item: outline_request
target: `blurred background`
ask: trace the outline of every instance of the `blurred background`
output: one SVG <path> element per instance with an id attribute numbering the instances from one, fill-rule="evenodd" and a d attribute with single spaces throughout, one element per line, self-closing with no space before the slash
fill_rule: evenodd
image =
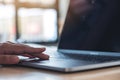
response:
<path id="1" fill-rule="evenodd" d="M 66 14 L 67 8 L 68 8 L 69 0 L 0 0 L 0 42 L 4 42 L 9 40 L 10 41 L 14 41 L 18 38 L 23 38 L 27 40 L 32 40 L 37 41 L 41 40 L 42 41 L 47 41 L 48 37 L 51 40 L 53 40 L 53 38 L 57 38 L 55 34 L 56 34 L 56 30 L 57 28 L 60 35 L 63 26 Z"/>

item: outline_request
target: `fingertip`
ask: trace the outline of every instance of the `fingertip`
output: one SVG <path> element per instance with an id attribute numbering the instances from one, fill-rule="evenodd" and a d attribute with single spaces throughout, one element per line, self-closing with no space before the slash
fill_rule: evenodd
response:
<path id="1" fill-rule="evenodd" d="M 45 51 L 47 49 L 45 48 L 41 48 L 40 47 L 41 51 Z"/>
<path id="2" fill-rule="evenodd" d="M 49 55 L 43 53 L 39 55 L 39 58 L 46 60 L 49 60 Z"/>
<path id="3" fill-rule="evenodd" d="M 46 54 L 43 55 L 45 55 L 47 60 L 49 60 L 50 56 Z"/>
<path id="4" fill-rule="evenodd" d="M 13 56 L 11 60 L 11 63 L 14 64 L 18 64 L 19 62 L 20 61 L 18 56 Z"/>

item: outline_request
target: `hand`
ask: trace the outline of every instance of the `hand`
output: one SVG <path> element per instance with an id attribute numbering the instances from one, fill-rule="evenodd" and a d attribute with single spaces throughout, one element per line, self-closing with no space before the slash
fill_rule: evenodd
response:
<path id="1" fill-rule="evenodd" d="M 14 43 L 10 42 L 4 42 L 6 43 L 1 43 L 0 46 L 0 64 L 15 64 L 19 63 L 19 60 L 18 55 L 21 55 L 26 57 L 35 58 L 36 57 L 42 59 L 49 59 L 49 56 L 45 54 L 42 53 L 45 51 L 45 48 L 34 48 L 27 45 Z"/>

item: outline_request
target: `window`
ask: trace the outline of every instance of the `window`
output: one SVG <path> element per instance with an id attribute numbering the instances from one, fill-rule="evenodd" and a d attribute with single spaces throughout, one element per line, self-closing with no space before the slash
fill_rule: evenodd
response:
<path id="1" fill-rule="evenodd" d="M 56 23 L 57 19 L 56 21 L 57 17 L 57 13 L 56 10 L 52 9 L 48 9 L 36 8 L 29 8 L 31 9 L 24 8 L 20 8 L 18 12 L 19 18 L 19 31 L 20 29 L 19 33 L 20 31 L 19 35 L 20 39 L 27 41 L 34 42 L 46 42 L 53 41 L 57 39 L 57 21 Z"/>
<path id="2" fill-rule="evenodd" d="M 16 10 L 17 14 L 16 12 L 17 27 L 18 35 L 17 37 L 19 41 L 26 42 L 53 42 L 57 40 L 58 36 L 58 29 L 57 31 L 58 25 L 57 26 L 58 18 L 58 6 L 57 1 L 59 0 L 20 0 L 15 3 L 17 3 L 16 7 L 17 6 Z"/>
<path id="3" fill-rule="evenodd" d="M 14 24 L 15 20 L 15 10 L 14 5 L 11 4 L 7 5 L 0 4 L 0 42 L 3 42 L 8 40 L 12 40 L 12 42 L 15 38 L 15 22 Z"/>
<path id="4" fill-rule="evenodd" d="M 66 6 L 64 5 L 68 4 L 68 0 L 38 0 L 0 0 L 0 42 L 6 41 L 11 40 L 9 41 L 14 41 L 16 38 L 16 27 L 17 25 L 19 29 L 20 28 L 27 26 L 25 25 L 33 26 L 33 25 L 38 29 L 37 25 L 38 27 L 39 25 L 39 29 L 42 25 L 46 26 L 49 25 L 53 26 L 50 22 L 51 20 L 49 20 L 51 16 L 52 17 L 53 16 L 54 17 L 50 19 L 53 19 L 51 23 L 55 23 L 56 18 L 55 17 L 57 14 L 57 19 L 62 21 L 59 21 L 61 26 L 62 23 L 63 25 L 63 20 L 65 16 Z M 48 29 L 45 28 L 47 27 L 44 27 L 44 29 L 41 28 L 41 30 L 46 30 L 45 29 L 47 30 L 43 32 L 41 31 L 40 33 L 44 34 L 42 35 L 47 35 L 46 37 L 49 37 L 47 32 L 51 33 L 51 35 L 55 32 L 53 31 L 49 32 L 49 29 L 52 29 L 52 27 Z M 60 13 L 59 17 L 62 17 L 58 19 L 58 7 L 60 7 Z M 31 27 L 31 30 L 32 28 L 34 33 L 35 30 Z M 60 6 L 58 6 L 58 3 L 60 3 Z M 46 25 L 45 24 L 47 23 L 49 22 L 50 23 Z M 46 17 L 48 17 L 48 21 L 47 19 Z M 46 15 L 49 14 L 49 16 Z M 36 14 L 39 13 L 41 14 Z M 44 14 L 45 12 L 45 16 Z M 45 21 L 46 19 L 46 23 Z M 45 36 L 44 37 L 45 40 Z M 48 12 L 49 11 L 51 12 Z M 30 15 L 27 15 L 28 14 Z M 31 22 L 33 23 L 30 23 Z M 42 22 L 44 23 L 41 23 Z M 55 36 L 54 37 L 55 39 Z"/>
<path id="5" fill-rule="evenodd" d="M 18 26 L 18 28 L 22 30 L 23 26 L 24 28 L 28 28 L 26 27 L 29 26 L 30 32 L 33 33 L 34 33 L 34 37 L 36 33 L 36 35 L 37 37 L 32 39 L 38 40 L 39 39 L 38 36 L 41 36 L 37 34 L 41 33 L 43 34 L 41 34 L 44 40 L 48 40 L 46 38 L 48 37 L 53 34 L 54 33 L 54 29 L 52 32 L 52 26 L 53 26 L 52 23 L 55 23 L 56 18 L 54 17 L 57 16 L 56 5 L 56 0 L 0 0 L 0 42 L 9 41 L 7 40 L 14 41 L 16 38 L 16 26 Z M 46 29 L 46 26 L 48 25 L 51 26 L 50 30 Z M 31 38 L 27 35 L 23 36 L 20 37 L 24 37 L 28 39 L 28 37 Z M 49 20 L 51 16 L 52 18 L 53 16 L 52 21 L 51 23 L 50 23 L 51 20 Z M 49 22 L 47 25 L 46 25 L 45 26 L 46 22 Z M 55 34 L 53 37 L 56 38 Z M 49 17 L 47 16 L 49 13 Z M 48 32 L 49 32 L 49 36 L 48 36 Z M 48 19 L 45 18 L 48 17 Z M 33 28 L 34 25 L 34 30 Z M 51 40 L 53 39 L 52 37 Z M 27 33 L 26 31 L 25 33 Z M 28 14 L 30 15 L 27 15 Z M 23 32 L 24 34 L 24 31 Z"/>

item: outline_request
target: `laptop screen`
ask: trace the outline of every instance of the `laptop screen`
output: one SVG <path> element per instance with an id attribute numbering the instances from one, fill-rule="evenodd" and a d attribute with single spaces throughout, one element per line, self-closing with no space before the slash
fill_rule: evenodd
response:
<path id="1" fill-rule="evenodd" d="M 82 50 L 99 51 L 110 51 L 115 52 L 120 51 L 120 23 L 119 19 L 120 17 L 118 13 L 119 8 L 118 10 L 117 0 L 70 0 L 70 3 L 66 19 L 59 43 L 59 49 Z"/>

